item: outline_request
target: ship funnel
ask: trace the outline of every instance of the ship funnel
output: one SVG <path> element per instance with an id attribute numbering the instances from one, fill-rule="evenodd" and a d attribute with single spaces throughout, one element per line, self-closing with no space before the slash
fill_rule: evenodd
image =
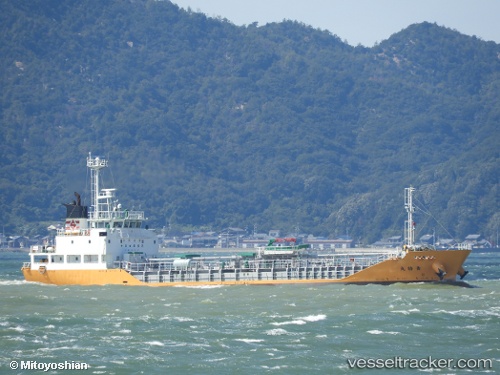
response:
<path id="1" fill-rule="evenodd" d="M 461 280 L 470 272 L 465 270 L 464 271 L 463 267 L 460 267 L 457 273 L 460 277 Z"/>

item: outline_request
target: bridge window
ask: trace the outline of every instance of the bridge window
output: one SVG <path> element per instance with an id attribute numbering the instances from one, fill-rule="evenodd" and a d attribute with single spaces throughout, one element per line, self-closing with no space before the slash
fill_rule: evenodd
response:
<path id="1" fill-rule="evenodd" d="M 78 255 L 67 255 L 67 263 L 81 263 L 81 257 Z"/>
<path id="2" fill-rule="evenodd" d="M 34 262 L 37 263 L 47 263 L 48 261 L 48 257 L 47 255 L 43 255 L 41 256 L 35 256 L 34 258 Z"/>
<path id="3" fill-rule="evenodd" d="M 84 263 L 98 263 L 98 255 L 84 255 Z"/>
<path id="4" fill-rule="evenodd" d="M 51 260 L 52 263 L 64 263 L 64 257 L 62 256 L 56 255 L 52 255 Z"/>

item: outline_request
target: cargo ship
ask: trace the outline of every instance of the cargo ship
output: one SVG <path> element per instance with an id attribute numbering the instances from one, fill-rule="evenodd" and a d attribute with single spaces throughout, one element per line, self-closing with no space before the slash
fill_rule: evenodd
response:
<path id="1" fill-rule="evenodd" d="M 413 187 L 405 188 L 405 206 L 408 216 L 405 225 L 405 245 L 397 249 L 372 250 L 363 252 L 357 251 L 327 254 L 315 252 L 306 244 L 298 244 L 295 238 L 272 239 L 266 246 L 257 248 L 253 251 L 220 256 L 203 256 L 195 254 L 167 257 L 161 253 L 159 240 L 153 231 L 148 229 L 144 212 L 125 209 L 116 198 L 116 188 L 100 188 L 100 176 L 102 169 L 109 165 L 105 158 L 87 156 L 87 166 L 90 171 L 90 207 L 81 204 L 80 195 L 75 193 L 75 201 L 66 205 L 66 216 L 64 226 L 57 230 L 53 245 L 32 246 L 29 253 L 30 261 L 24 263 L 21 269 L 26 281 L 60 285 L 104 285 L 108 284 L 162 286 L 241 285 L 247 284 L 258 285 L 314 283 L 355 283 L 360 284 L 377 283 L 386 284 L 398 282 L 455 282 L 467 275 L 462 265 L 472 250 L 465 246 L 454 249 L 442 250 L 414 245 L 415 227 L 414 222 Z"/>

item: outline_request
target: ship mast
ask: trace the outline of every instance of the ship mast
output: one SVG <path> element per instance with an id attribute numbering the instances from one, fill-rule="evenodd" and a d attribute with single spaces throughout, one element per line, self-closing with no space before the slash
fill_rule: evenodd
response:
<path id="1" fill-rule="evenodd" d="M 87 166 L 91 171 L 91 195 L 92 217 L 95 221 L 100 217 L 99 201 L 99 174 L 101 169 L 107 167 L 107 160 L 98 157 L 92 158 L 91 154 L 90 152 L 87 158 Z"/>
<path id="2" fill-rule="evenodd" d="M 414 246 L 415 234 L 415 224 L 413 220 L 413 214 L 414 210 L 413 201 L 413 193 L 416 189 L 410 186 L 409 188 L 405 188 L 405 208 L 408 215 L 407 220 L 405 223 L 405 232 L 404 236 L 406 245 L 410 246 Z"/>

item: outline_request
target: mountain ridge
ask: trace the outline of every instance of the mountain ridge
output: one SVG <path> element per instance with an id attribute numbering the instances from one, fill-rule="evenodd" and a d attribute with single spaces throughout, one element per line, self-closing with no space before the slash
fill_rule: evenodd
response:
<path id="1" fill-rule="evenodd" d="M 150 226 L 269 227 L 290 231 L 297 226 L 310 233 L 337 236 L 346 232 L 368 242 L 381 236 L 402 232 L 403 187 L 418 186 L 425 204 L 437 209 L 437 220 L 421 227 L 422 234 L 430 231 L 440 223 L 458 238 L 476 232 L 492 236 L 500 220 L 498 209 L 498 156 L 500 108 L 497 99 L 500 92 L 500 46 L 429 23 L 414 24 L 371 48 L 349 46 L 333 34 L 291 21 L 260 26 L 237 27 L 226 21 L 183 10 L 168 2 L 140 1 L 99 3 L 87 1 L 39 1 L 1 2 L 1 36 L 2 97 L 0 111 L 2 122 L 1 202 L 2 220 L 10 230 L 34 232 L 61 216 L 60 200 L 85 186 L 84 159 L 89 151 L 109 157 L 115 179 L 122 200 L 144 208 L 151 220 Z"/>

